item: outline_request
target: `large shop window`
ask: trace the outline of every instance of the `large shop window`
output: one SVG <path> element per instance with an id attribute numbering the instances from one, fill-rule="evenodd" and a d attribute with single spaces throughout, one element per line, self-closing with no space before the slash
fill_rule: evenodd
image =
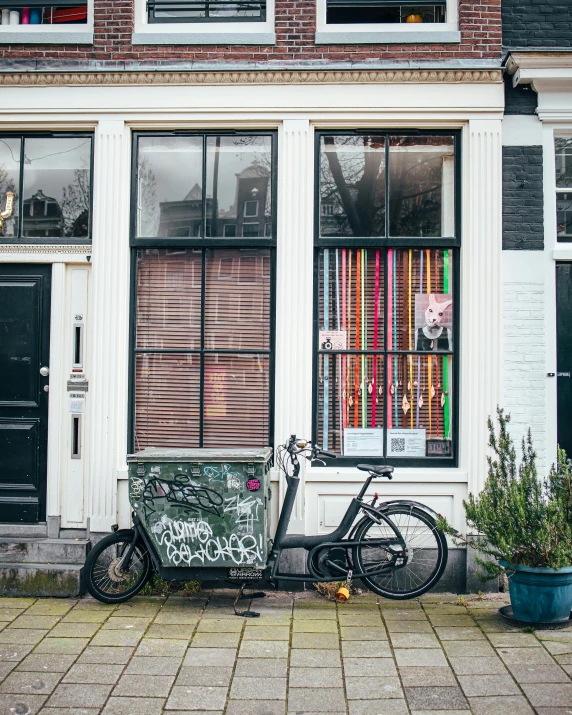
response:
<path id="1" fill-rule="evenodd" d="M 557 211 L 557 240 L 560 242 L 572 242 L 572 138 L 556 138 L 555 140 Z"/>
<path id="2" fill-rule="evenodd" d="M 0 138 L 0 194 L 1 210 L 6 213 L 6 204 L 8 195 L 13 193 L 13 207 L 10 215 L 4 219 L 0 239 L 8 242 L 49 243 L 85 243 L 91 240 L 92 170 L 92 135 L 72 135 L 2 134 Z"/>
<path id="3" fill-rule="evenodd" d="M 449 134 L 341 134 L 321 133 L 318 137 L 318 210 L 316 220 L 316 282 L 315 437 L 322 448 L 352 462 L 367 457 L 395 460 L 402 464 L 439 464 L 452 466 L 456 459 L 456 428 L 458 249 L 460 244 L 455 202 L 458 179 L 457 135 Z"/>
<path id="4" fill-rule="evenodd" d="M 137 162 L 133 201 L 134 205 L 133 238 L 135 283 L 132 388 L 135 399 L 132 414 L 133 447 L 138 450 L 148 446 L 191 447 L 217 447 L 264 446 L 271 443 L 271 428 L 275 221 L 274 134 L 191 135 L 181 136 L 140 133 L 135 137 Z"/>

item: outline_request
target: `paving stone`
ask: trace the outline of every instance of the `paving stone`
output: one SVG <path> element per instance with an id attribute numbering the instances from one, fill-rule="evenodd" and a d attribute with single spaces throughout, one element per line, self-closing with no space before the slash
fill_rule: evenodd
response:
<path id="1" fill-rule="evenodd" d="M 11 622 L 13 621 L 24 612 L 25 608 L 3 608 L 0 604 L 0 622 Z"/>
<path id="2" fill-rule="evenodd" d="M 235 676 L 233 679 L 229 697 L 232 699 L 257 700 L 284 700 L 286 697 L 286 678 L 270 678 L 248 677 Z"/>
<path id="3" fill-rule="evenodd" d="M 76 612 L 80 610 L 94 610 L 112 612 L 117 609 L 117 604 L 106 604 L 98 601 L 90 596 L 85 596 L 80 599 L 74 607 L 73 610 Z"/>
<path id="4" fill-rule="evenodd" d="M 462 657 L 456 657 L 450 661 L 453 669 L 457 675 L 473 675 L 484 674 L 496 675 L 507 674 L 508 672 L 504 664 L 497 656 L 491 657 L 475 657 L 466 656 Z"/>
<path id="5" fill-rule="evenodd" d="M 13 670 L 18 667 L 18 663 L 13 661 L 11 662 L 6 661 L 4 662 L 0 662 L 0 680 L 4 678 Z"/>
<path id="6" fill-rule="evenodd" d="M 534 712 L 523 696 L 500 696 L 498 697 L 492 697 L 470 698 L 469 703 L 472 711 L 474 715 L 534 715 Z"/>
<path id="7" fill-rule="evenodd" d="M 456 627 L 436 627 L 435 630 L 439 638 L 444 641 L 447 640 L 466 640 L 470 641 L 485 640 L 485 637 L 481 630 L 476 627 L 472 628 Z"/>
<path id="8" fill-rule="evenodd" d="M 265 640 L 288 641 L 290 636 L 290 629 L 287 627 L 281 627 L 269 626 L 267 627 L 256 627 L 246 628 L 244 633 L 243 640 Z"/>
<path id="9" fill-rule="evenodd" d="M 49 632 L 47 637 L 51 638 L 54 637 L 79 638 L 92 637 L 100 629 L 100 624 L 96 623 L 62 623 L 64 622 L 58 624 Z"/>
<path id="10" fill-rule="evenodd" d="M 388 642 L 380 641 L 371 641 L 367 642 L 359 641 L 342 641 L 341 645 L 344 658 L 349 657 L 369 658 L 370 657 L 391 657 L 392 655 L 390 647 Z"/>
<path id="11" fill-rule="evenodd" d="M 152 624 L 148 629 L 144 636 L 147 638 L 156 638 L 182 640 L 189 641 L 193 634 L 195 629 L 195 625 L 185 625 L 181 624 L 177 625 L 161 624 Z"/>
<path id="12" fill-rule="evenodd" d="M 397 671 L 393 659 L 387 658 L 372 658 L 368 659 L 360 658 L 343 658 L 344 672 L 346 677 L 381 676 L 397 676 Z"/>
<path id="13" fill-rule="evenodd" d="M 176 675 L 182 662 L 182 658 L 170 657 L 133 657 L 124 673 L 132 675 Z"/>
<path id="14" fill-rule="evenodd" d="M 491 657 L 495 655 L 495 652 L 491 645 L 484 641 L 482 642 L 452 641 L 443 641 L 443 647 L 449 658 L 462 657 L 462 656 L 483 657 Z"/>
<path id="15" fill-rule="evenodd" d="M 316 689 L 306 688 L 289 688 L 288 697 L 288 709 L 293 711 L 312 712 L 318 712 L 322 711 L 326 702 L 328 706 L 328 710 L 345 710 L 345 703 L 344 692 L 342 688 L 320 688 Z"/>
<path id="16" fill-rule="evenodd" d="M 165 710 L 180 710 L 184 709 L 203 710 L 220 710 L 224 709 L 227 691 L 227 687 L 193 686 L 174 686 L 165 706 Z"/>
<path id="17" fill-rule="evenodd" d="M 119 679 L 124 667 L 123 665 L 91 664 L 77 664 L 72 667 L 62 680 L 65 683 L 84 683 L 113 684 Z"/>
<path id="18" fill-rule="evenodd" d="M 289 676 L 289 687 L 343 687 L 343 678 L 341 668 L 320 668 L 320 669 L 309 667 L 296 668 L 291 666 Z"/>
<path id="19" fill-rule="evenodd" d="M 562 665 L 568 665 L 572 664 L 572 654 L 566 654 L 562 655 L 557 655 L 555 656 L 555 660 Z"/>
<path id="20" fill-rule="evenodd" d="M 88 646 L 83 652 L 78 659 L 78 663 L 97 663 L 114 665 L 117 664 L 126 664 L 129 660 L 134 651 L 134 647 L 112 647 Z"/>
<path id="21" fill-rule="evenodd" d="M 243 700 L 229 700 L 227 706 L 226 715 L 284 715 L 285 709 L 285 702 L 278 700 L 261 700 L 257 701 Z"/>
<path id="22" fill-rule="evenodd" d="M 572 629 L 568 628 L 560 630 L 539 630 L 535 632 L 535 636 L 542 641 L 548 640 L 553 641 L 572 642 Z"/>
<path id="23" fill-rule="evenodd" d="M 292 638 L 292 648 L 330 649 L 335 649 L 336 651 L 339 647 L 339 639 L 338 634 L 298 633 L 293 633 Z"/>
<path id="24" fill-rule="evenodd" d="M 572 676 L 572 664 L 561 664 L 562 669 L 569 675 Z"/>
<path id="25" fill-rule="evenodd" d="M 434 687 L 439 686 L 452 687 L 457 686 L 457 682 L 453 672 L 449 667 L 414 667 L 399 667 L 399 673 L 403 686 L 426 687 Z"/>
<path id="26" fill-rule="evenodd" d="M 194 625 L 199 619 L 199 615 L 192 612 L 187 613 L 179 610 L 166 612 L 163 608 L 157 615 L 154 621 L 155 624 L 182 625 Z"/>
<path id="27" fill-rule="evenodd" d="M 76 604 L 76 600 L 56 599 L 38 599 L 35 604 L 30 607 L 26 612 L 26 615 L 56 615 L 63 616 Z"/>
<path id="28" fill-rule="evenodd" d="M 148 627 L 152 620 L 152 617 L 137 617 L 115 616 L 111 616 L 102 627 L 102 630 L 132 630 L 144 631 Z"/>
<path id="29" fill-rule="evenodd" d="M 405 700 L 390 699 L 386 700 L 365 700 L 359 701 L 355 700 L 348 703 L 350 715 L 407 715 L 409 710 L 406 704 Z"/>
<path id="30" fill-rule="evenodd" d="M 363 641 L 382 641 L 387 640 L 387 635 L 385 629 L 382 627 L 378 628 L 368 627 L 341 627 L 340 631 L 342 640 Z"/>
<path id="31" fill-rule="evenodd" d="M 161 698 L 134 697 L 111 697 L 102 712 L 102 715 L 162 715 L 165 699 Z"/>
<path id="32" fill-rule="evenodd" d="M 542 648 L 517 648 L 502 648 L 497 651 L 500 656 L 506 664 L 520 664 L 553 665 L 554 661 L 546 651 Z"/>
<path id="33" fill-rule="evenodd" d="M 461 690 L 458 686 L 452 687 L 411 687 L 407 686 L 405 690 L 407 700 L 411 709 L 444 710 L 450 709 L 467 710 L 469 709 L 466 699 Z"/>
<path id="34" fill-rule="evenodd" d="M 537 665 L 511 664 L 507 666 L 512 675 L 518 683 L 547 683 L 570 682 L 566 672 L 556 664 L 552 665 Z"/>
<path id="35" fill-rule="evenodd" d="M 491 633 L 489 636 L 489 640 L 495 648 L 523 647 L 542 647 L 542 645 L 536 637 L 532 634 L 522 633 Z"/>
<path id="36" fill-rule="evenodd" d="M 57 624 L 60 619 L 60 616 L 37 616 L 21 615 L 13 621 L 9 626 L 10 629 L 14 628 L 33 629 L 50 629 Z"/>
<path id="37" fill-rule="evenodd" d="M 452 710 L 448 709 L 446 710 L 412 710 L 410 715 L 467 715 L 468 711 L 466 710 Z"/>
<path id="38" fill-rule="evenodd" d="M 34 598 L 19 598 L 0 597 L 0 608 L 11 609 L 20 609 L 24 610 L 28 608 L 34 604 L 38 599 Z"/>
<path id="39" fill-rule="evenodd" d="M 103 624 L 109 616 L 109 612 L 95 610 L 79 609 L 76 607 L 63 617 L 61 621 L 63 623 L 98 623 Z"/>
<path id="40" fill-rule="evenodd" d="M 90 641 L 86 638 L 46 638 L 38 644 L 34 650 L 34 653 L 52 654 L 72 654 L 79 655 Z"/>
<path id="41" fill-rule="evenodd" d="M 113 686 L 101 684 L 66 684 L 60 683 L 52 694 L 47 702 L 48 707 L 102 707 L 106 700 Z"/>
<path id="42" fill-rule="evenodd" d="M 99 708 L 72 708 L 42 708 L 40 715 L 97 715 L 101 712 Z"/>
<path id="43" fill-rule="evenodd" d="M 440 646 L 438 639 L 433 634 L 407 633 L 393 633 L 391 636 L 391 641 L 394 648 L 439 648 Z"/>
<path id="44" fill-rule="evenodd" d="M 301 610 L 297 608 L 294 611 L 293 616 L 295 621 L 304 620 L 336 620 L 337 616 L 335 609 L 326 610 L 322 608 L 304 609 Z M 350 614 L 354 617 L 355 617 L 355 614 Z"/>
<path id="45" fill-rule="evenodd" d="M 465 606 L 463 606 L 452 604 L 428 604 L 424 606 L 425 613 L 433 615 L 467 615 L 467 610 Z"/>
<path id="46" fill-rule="evenodd" d="M 144 630 L 132 630 L 100 630 L 91 641 L 91 645 L 106 646 L 135 646 L 143 636 Z"/>
<path id="47" fill-rule="evenodd" d="M 0 693 L 0 713 L 7 715 L 36 715 L 39 711 L 41 707 L 48 697 L 47 695 L 11 694 Z"/>
<path id="48" fill-rule="evenodd" d="M 240 633 L 217 633 L 203 632 L 195 635 L 191 644 L 191 647 L 197 647 L 206 648 L 210 647 L 215 648 L 229 648 L 238 646 L 240 639 Z"/>
<path id="49" fill-rule="evenodd" d="M 62 677 L 62 673 L 41 673 L 13 672 L 4 680 L 0 686 L 0 692 L 5 693 L 19 693 L 36 695 L 45 694 L 50 694 L 54 689 Z"/>
<path id="50" fill-rule="evenodd" d="M 299 620 L 294 620 L 293 627 L 293 633 L 335 633 L 337 636 L 338 630 L 338 626 L 336 621 L 332 620 L 316 620 L 303 619 Z"/>
<path id="51" fill-rule="evenodd" d="M 194 648 L 187 651 L 183 664 L 184 667 L 195 666 L 233 666 L 237 654 L 235 649 L 206 649 Z"/>
<path id="52" fill-rule="evenodd" d="M 275 642 L 265 641 L 242 641 L 238 657 L 273 658 L 284 658 L 288 657 L 288 642 L 282 641 Z"/>
<path id="53" fill-rule="evenodd" d="M 157 697 L 155 698 L 167 697 L 170 689 L 175 679 L 175 675 L 166 676 L 158 675 L 154 676 L 140 675 L 126 675 L 122 676 L 116 685 L 113 691 L 113 696 L 150 697 Z"/>
<path id="54" fill-rule="evenodd" d="M 290 651 L 290 667 L 307 667 L 320 668 L 341 667 L 341 661 L 339 651 L 328 650 L 324 651 L 317 649 L 299 649 Z"/>
<path id="55" fill-rule="evenodd" d="M 434 626 L 459 627 L 474 627 L 475 622 L 469 615 L 452 615 L 428 614 L 429 619 Z"/>
<path id="56" fill-rule="evenodd" d="M 542 706 L 549 707 L 561 706 L 568 707 L 572 707 L 572 683 L 566 683 L 536 684 L 524 683 L 521 687 L 531 704 L 536 707 Z"/>
<path id="57" fill-rule="evenodd" d="M 553 641 L 543 641 L 542 645 L 553 655 L 559 655 L 572 653 L 572 643 Z"/>
<path id="58" fill-rule="evenodd" d="M 138 617 L 144 617 L 148 615 L 154 615 L 160 610 L 165 599 L 161 597 L 153 598 L 135 597 L 129 601 L 121 604 L 117 608 L 116 613 L 122 615 Z"/>
<path id="59" fill-rule="evenodd" d="M 417 620 L 427 622 L 427 617 L 421 608 L 405 610 L 390 609 L 386 610 L 382 608 L 381 612 L 384 619 L 388 624 L 392 621 L 403 621 L 405 620 L 410 621 Z M 449 624 L 441 624 L 445 626 Z"/>
<path id="60" fill-rule="evenodd" d="M 520 632 L 520 628 L 512 625 L 503 620 L 502 620 L 500 616 L 492 618 L 478 619 L 477 622 L 479 626 L 485 633 L 502 632 Z"/>
<path id="61" fill-rule="evenodd" d="M 0 662 L 9 661 L 9 662 L 22 660 L 33 649 L 33 645 L 21 645 L 11 644 L 9 645 L 0 645 Z"/>
<path id="62" fill-rule="evenodd" d="M 175 685 L 180 686 L 190 685 L 201 686 L 210 686 L 227 687 L 230 683 L 233 673 L 232 667 L 225 667 L 215 666 L 211 667 L 198 666 L 194 667 L 182 667 L 176 680 Z M 256 671 L 252 672 L 256 672 L 257 676 L 263 677 Z"/>
<path id="63" fill-rule="evenodd" d="M 208 619 L 204 618 L 199 621 L 197 632 L 229 633 L 236 632 L 241 632 L 243 627 L 243 621 L 237 618 L 235 620 L 223 619 Z M 260 619 L 255 619 L 258 623 Z"/>
<path id="64" fill-rule="evenodd" d="M 538 715 L 568 715 L 572 712 L 570 708 L 564 707 L 539 707 L 534 709 Z"/>
<path id="65" fill-rule="evenodd" d="M 404 620 L 400 621 L 386 621 L 386 627 L 390 634 L 395 633 L 433 633 L 433 628 L 428 620 L 413 620 L 411 621 Z"/>
<path id="66" fill-rule="evenodd" d="M 379 613 L 375 614 L 360 615 L 340 613 L 339 616 L 339 623 L 343 626 L 354 626 L 363 627 L 365 626 L 382 627 L 382 621 Z"/>
<path id="67" fill-rule="evenodd" d="M 416 666 L 439 667 L 447 666 L 447 662 L 443 653 L 440 649 L 397 649 L 394 651 L 396 660 L 398 666 Z"/>
<path id="68" fill-rule="evenodd" d="M 0 644 L 16 644 L 20 645 L 25 644 L 29 644 L 33 645 L 38 643 L 48 632 L 48 630 L 38 629 L 6 629 L 0 632 Z"/>
<path id="69" fill-rule="evenodd" d="M 64 673 L 70 668 L 76 659 L 76 655 L 30 654 L 16 667 L 17 671 L 34 672 L 57 672 Z"/>
<path id="70" fill-rule="evenodd" d="M 346 677 L 345 681 L 346 685 L 346 691 L 348 700 L 354 699 L 361 700 L 372 699 L 403 698 L 403 691 L 398 677 L 384 676 L 370 677 Z"/>
<path id="71" fill-rule="evenodd" d="M 187 642 L 183 641 L 164 639 L 152 639 L 142 638 L 135 653 L 138 656 L 155 656 L 182 657 L 187 649 Z"/>
<path id="72" fill-rule="evenodd" d="M 463 691 L 467 697 L 493 696 L 520 695 L 520 690 L 510 675 L 480 675 L 471 675 L 459 676 L 459 682 Z"/>
<path id="73" fill-rule="evenodd" d="M 242 658 L 237 661 L 235 672 L 235 676 L 249 677 L 255 674 L 263 678 L 276 677 L 286 677 L 288 668 L 288 663 L 287 659 L 269 658 L 265 659 L 251 658 L 248 659 Z M 306 653 L 310 651 L 292 651 L 297 654 Z M 324 653 L 332 654 L 328 651 Z M 338 657 L 338 665 L 340 664 Z"/>

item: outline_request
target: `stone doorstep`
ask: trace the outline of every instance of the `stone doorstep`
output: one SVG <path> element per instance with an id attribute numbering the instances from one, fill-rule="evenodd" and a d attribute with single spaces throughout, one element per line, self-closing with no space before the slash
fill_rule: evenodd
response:
<path id="1" fill-rule="evenodd" d="M 79 596 L 84 592 L 83 573 L 83 565 L 60 563 L 10 563 L 0 562 L 0 594 L 7 596 L 32 596 L 66 598 Z"/>

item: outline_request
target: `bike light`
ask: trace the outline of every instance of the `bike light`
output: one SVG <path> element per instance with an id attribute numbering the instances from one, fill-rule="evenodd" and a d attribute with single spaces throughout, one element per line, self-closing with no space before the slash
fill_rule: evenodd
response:
<path id="1" fill-rule="evenodd" d="M 308 442 L 304 440 L 300 440 L 296 442 L 296 446 L 301 449 L 306 447 L 308 443 Z"/>

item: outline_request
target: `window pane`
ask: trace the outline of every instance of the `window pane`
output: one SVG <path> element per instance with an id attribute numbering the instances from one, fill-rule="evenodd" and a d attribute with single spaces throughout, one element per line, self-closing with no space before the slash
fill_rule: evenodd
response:
<path id="1" fill-rule="evenodd" d="M 14 200 L 11 218 L 5 219 L 3 230 L 0 234 L 5 237 L 13 237 L 18 235 L 19 192 L 20 172 L 20 154 L 21 140 L 14 138 L 2 138 L 0 141 L 0 210 L 4 210 L 6 205 L 6 193 L 11 190 L 14 194 Z"/>
<path id="2" fill-rule="evenodd" d="M 384 350 L 384 344 L 384 270 L 385 252 L 378 249 L 322 249 L 319 253 L 319 349 L 360 350 Z"/>
<path id="3" fill-rule="evenodd" d="M 203 141 L 202 137 L 173 137 L 141 136 L 139 140 L 138 156 L 137 211 L 137 235 L 144 237 L 198 237 L 202 235 L 202 170 Z"/>
<path id="4" fill-rule="evenodd" d="M 320 173 L 320 236 L 353 236 L 358 237 L 385 236 L 385 137 L 373 136 L 323 136 L 321 140 Z"/>
<path id="5" fill-rule="evenodd" d="M 346 456 L 383 456 L 383 356 L 359 355 L 333 355 L 319 354 L 318 366 L 318 444 L 322 449 Z"/>
<path id="6" fill-rule="evenodd" d="M 387 457 L 452 457 L 452 400 L 453 378 L 452 355 L 394 355 L 387 358 L 387 398 L 388 402 L 387 423 Z"/>
<path id="7" fill-rule="evenodd" d="M 138 354 L 136 358 L 135 417 L 135 447 L 137 451 L 149 446 L 192 448 L 199 446 L 199 423 L 200 401 L 199 392 L 200 370 L 200 357 L 196 354 Z"/>
<path id="8" fill-rule="evenodd" d="M 445 22 L 445 1 L 434 5 L 407 5 L 389 4 L 382 1 L 378 3 L 373 2 L 360 4 L 359 0 L 354 4 L 350 4 L 345 0 L 327 0 L 327 24 L 333 24 L 408 23 L 440 23 Z"/>
<path id="9" fill-rule="evenodd" d="M 559 241 L 572 241 L 572 192 L 562 193 L 557 194 L 557 233 Z"/>
<path id="10" fill-rule="evenodd" d="M 235 236 L 263 237 L 265 233 L 264 217 L 267 221 L 271 221 L 272 205 L 271 166 L 272 162 L 271 137 L 266 136 L 207 137 L 207 234 L 214 237 L 231 236 L 225 229 L 226 224 L 236 225 Z M 253 200 L 258 202 L 258 214 L 260 222 L 253 223 L 249 218 Z"/>
<path id="11" fill-rule="evenodd" d="M 454 342 L 453 337 L 453 251 L 440 249 L 424 250 L 388 250 L 388 349 L 433 352 L 452 351 Z"/>
<path id="12" fill-rule="evenodd" d="M 24 143 L 23 237 L 87 237 L 89 233 L 89 217 L 91 197 L 90 177 L 91 153 L 91 139 L 87 137 L 67 138 L 46 137 L 48 138 L 25 138 Z"/>
<path id="13" fill-rule="evenodd" d="M 389 223 L 391 236 L 422 237 L 454 237 L 454 139 L 448 136 L 410 137 L 391 137 L 389 164 Z"/>
<path id="14" fill-rule="evenodd" d="M 138 251 L 137 290 L 137 348 L 200 350 L 202 259 L 202 250 L 184 249 L 143 249 Z"/>
<path id="15" fill-rule="evenodd" d="M 249 350 L 270 349 L 270 251 L 266 249 L 256 250 L 224 249 L 207 250 L 206 261 L 205 332 L 205 349 L 221 349 Z"/>
<path id="16" fill-rule="evenodd" d="M 265 355 L 252 355 L 206 354 L 205 359 L 204 396 L 204 447 L 220 448 L 233 447 L 257 447 L 267 446 L 269 442 L 269 358 Z"/>
<path id="17" fill-rule="evenodd" d="M 572 138 L 557 138 L 555 141 L 556 178 L 556 186 L 559 188 L 572 188 Z"/>

